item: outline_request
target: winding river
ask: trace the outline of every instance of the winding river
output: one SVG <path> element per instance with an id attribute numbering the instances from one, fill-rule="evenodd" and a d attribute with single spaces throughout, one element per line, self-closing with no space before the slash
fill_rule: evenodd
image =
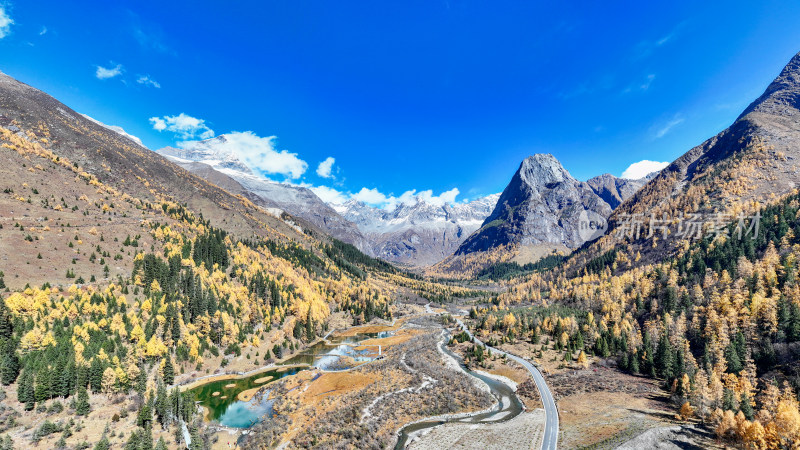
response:
<path id="1" fill-rule="evenodd" d="M 272 417 L 274 398 L 270 398 L 269 384 L 284 377 L 314 368 L 327 371 L 347 369 L 362 363 L 374 360 L 381 351 L 377 348 L 357 349 L 360 343 L 368 339 L 392 336 L 393 330 L 377 333 L 361 333 L 349 336 L 336 336 L 319 341 L 286 360 L 261 370 L 237 377 L 219 380 L 211 380 L 190 389 L 195 399 L 205 410 L 206 420 L 216 422 L 225 427 L 246 429 L 263 420 Z M 411 436 L 421 431 L 447 423 L 495 423 L 510 420 L 523 412 L 523 405 L 511 387 L 501 381 L 469 370 L 460 358 L 439 342 L 441 350 L 454 359 L 465 373 L 480 380 L 488 386 L 491 393 L 497 401 L 493 409 L 472 414 L 461 414 L 449 417 L 434 417 L 409 424 L 400 429 L 396 450 L 405 448 Z"/>
<path id="2" fill-rule="evenodd" d="M 469 375 L 479 379 L 489 387 L 491 394 L 496 398 L 497 403 L 491 410 L 469 415 L 459 415 L 452 417 L 435 418 L 412 423 L 401 428 L 395 450 L 402 450 L 408 445 L 410 436 L 423 430 L 433 428 L 446 423 L 495 423 L 507 421 L 519 415 L 525 409 L 511 386 L 495 379 L 472 371 L 464 365 L 462 359 L 453 353 L 440 343 L 440 348 L 459 363 L 462 370 Z"/>

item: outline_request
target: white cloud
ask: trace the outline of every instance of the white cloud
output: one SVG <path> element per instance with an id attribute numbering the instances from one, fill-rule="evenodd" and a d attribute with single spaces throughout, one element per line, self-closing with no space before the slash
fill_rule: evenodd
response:
<path id="1" fill-rule="evenodd" d="M 182 140 L 188 140 L 197 138 L 202 139 L 206 139 L 214 137 L 215 133 L 206 125 L 204 119 L 199 119 L 182 113 L 176 116 L 151 117 L 149 121 L 153 124 L 153 128 L 158 131 L 169 131 L 174 133 Z"/>
<path id="2" fill-rule="evenodd" d="M 361 202 L 390 211 L 400 206 L 405 205 L 413 206 L 419 202 L 424 202 L 432 205 L 439 206 L 456 203 L 456 198 L 460 193 L 459 189 L 455 188 L 444 192 L 438 195 L 434 195 L 432 190 L 417 191 L 416 189 L 408 190 L 397 196 L 384 194 L 376 188 L 370 188 L 362 187 L 362 189 L 354 194 L 335 191 L 338 195 L 334 201 L 330 201 L 329 203 L 341 204 L 348 200 L 355 200 Z M 323 194 L 332 196 L 332 193 L 326 192 Z"/>
<path id="3" fill-rule="evenodd" d="M 669 162 L 662 162 L 647 160 L 643 160 L 632 164 L 622 173 L 621 178 L 630 179 L 640 179 L 653 172 L 662 170 L 664 168 L 669 165 Z"/>
<path id="4" fill-rule="evenodd" d="M 10 32 L 10 26 L 15 23 L 8 14 L 3 5 L 0 5 L 0 39 L 6 37 Z"/>
<path id="5" fill-rule="evenodd" d="M 349 199 L 347 194 L 330 187 L 324 186 L 310 186 L 309 189 L 315 193 L 323 202 L 330 204 L 343 204 Z"/>
<path id="6" fill-rule="evenodd" d="M 139 75 L 137 79 L 137 83 L 156 88 L 160 88 L 162 86 L 158 82 L 154 80 L 148 75 Z"/>
<path id="7" fill-rule="evenodd" d="M 40 36 L 45 35 L 48 31 L 47 27 L 43 25 L 39 33 Z"/>
<path id="8" fill-rule="evenodd" d="M 331 157 L 327 157 L 324 161 L 320 162 L 317 168 L 316 172 L 320 177 L 327 178 L 333 178 L 332 172 L 333 166 L 335 162 L 335 158 Z"/>
<path id="9" fill-rule="evenodd" d="M 660 139 L 668 133 L 675 127 L 680 124 L 684 122 L 685 119 L 678 113 L 669 120 L 667 122 L 653 127 L 654 137 L 656 139 Z"/>
<path id="10" fill-rule="evenodd" d="M 210 149 L 221 154 L 230 154 L 235 156 L 251 168 L 267 174 L 276 174 L 295 179 L 300 178 L 308 168 L 308 164 L 298 157 L 296 153 L 291 153 L 286 150 L 277 151 L 275 147 L 276 136 L 260 137 L 251 131 L 227 133 L 223 135 L 224 139 L 212 140 L 203 143 Z M 186 116 L 183 121 L 173 120 L 181 116 L 169 117 L 162 118 L 155 117 L 150 119 L 156 129 L 166 129 L 172 131 L 171 127 L 175 128 L 177 133 L 195 133 L 203 129 L 208 130 L 200 134 L 201 139 L 207 139 L 203 135 L 210 133 L 209 137 L 213 137 L 213 132 L 204 125 L 204 121 Z M 190 148 L 198 141 L 184 141 L 177 144 L 182 148 Z M 180 122 L 188 124 L 181 128 L 171 125 L 175 122 Z"/>
<path id="11" fill-rule="evenodd" d="M 116 66 L 111 68 L 107 68 L 100 66 L 96 66 L 96 77 L 101 80 L 113 78 L 122 74 L 123 68 L 121 64 L 117 64 Z"/>
<path id="12" fill-rule="evenodd" d="M 460 192 L 456 187 L 452 189 L 444 192 L 437 196 L 434 196 L 432 190 L 428 190 L 419 192 L 415 197 L 415 198 L 423 200 L 427 203 L 432 204 L 438 206 L 442 206 L 447 203 L 451 204 L 455 202 L 456 197 L 458 196 Z"/>
<path id="13" fill-rule="evenodd" d="M 352 199 L 365 203 L 374 205 L 378 205 L 386 203 L 389 199 L 386 195 L 382 193 L 376 188 L 368 189 L 364 186 L 358 193 L 351 195 Z"/>

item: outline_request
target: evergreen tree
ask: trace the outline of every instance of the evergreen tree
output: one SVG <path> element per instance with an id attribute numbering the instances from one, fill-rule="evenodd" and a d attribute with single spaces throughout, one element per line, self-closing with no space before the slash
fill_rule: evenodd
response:
<path id="1" fill-rule="evenodd" d="M 174 369 L 173 365 L 169 356 L 167 356 L 165 360 L 165 364 L 163 370 L 163 375 L 164 383 L 171 386 L 174 382 Z"/>
<path id="2" fill-rule="evenodd" d="M 793 342 L 800 341 L 800 307 L 797 303 L 791 302 L 791 306 L 789 308 L 789 315 L 787 327 L 785 333 L 789 342 Z"/>
<path id="3" fill-rule="evenodd" d="M 12 339 L 8 339 L 2 346 L 2 354 L 0 354 L 0 381 L 4 385 L 12 384 L 18 377 L 20 370 L 20 362 L 15 350 L 15 341 Z M 3 300 L 0 300 L 0 304 L 2 304 Z"/>
<path id="4" fill-rule="evenodd" d="M 90 366 L 89 375 L 89 382 L 93 393 L 99 393 L 102 389 L 102 385 L 103 373 L 105 369 L 103 362 L 98 357 L 94 357 L 92 361 Z"/>
<path id="5" fill-rule="evenodd" d="M 750 402 L 750 399 L 746 392 L 742 392 L 740 400 L 740 410 L 744 415 L 747 419 L 752 421 L 754 416 L 754 411 L 752 406 Z"/>
<path id="6" fill-rule="evenodd" d="M 743 369 L 743 365 L 736 347 L 735 343 L 732 341 L 726 348 L 724 353 L 727 363 L 727 372 L 734 373 L 738 373 Z"/>
<path id="7" fill-rule="evenodd" d="M 656 371 L 658 375 L 666 379 L 669 384 L 674 377 L 673 368 L 673 359 L 674 353 L 666 333 L 661 336 L 659 341 L 654 361 L 656 367 Z"/>
<path id="8" fill-rule="evenodd" d="M 94 446 L 94 450 L 108 450 L 111 448 L 110 443 L 105 433 L 104 433 L 101 440 L 97 442 L 98 443 Z"/>
<path id="9" fill-rule="evenodd" d="M 22 373 L 17 389 L 18 402 L 25 404 L 25 410 L 32 410 L 35 405 L 34 377 L 30 370 L 25 369 Z"/>
<path id="10" fill-rule="evenodd" d="M 171 412 L 168 395 L 165 387 L 163 383 L 159 382 L 158 384 L 155 402 L 155 413 L 158 421 L 165 429 L 169 422 L 169 417 Z"/>
<path id="11" fill-rule="evenodd" d="M 80 415 L 85 416 L 90 412 L 90 408 L 89 399 L 88 393 L 85 387 L 81 387 L 78 392 L 77 398 L 75 404 L 76 414 Z"/>
<path id="12" fill-rule="evenodd" d="M 630 358 L 629 357 L 630 363 L 630 371 L 634 374 L 638 374 L 640 370 L 639 359 L 639 358 L 638 354 L 632 354 Z"/>
<path id="13" fill-rule="evenodd" d="M 734 396 L 734 392 L 726 387 L 723 394 L 723 410 L 729 410 L 734 411 L 737 409 L 735 403 Z"/>
<path id="14" fill-rule="evenodd" d="M 168 450 L 168 448 L 163 436 L 161 436 L 158 441 L 155 447 L 155 450 Z"/>
<path id="15" fill-rule="evenodd" d="M 0 339 L 10 339 L 13 334 L 13 320 L 9 310 L 7 306 L 4 301 L 0 301 Z M 0 282 L 2 279 L 0 277 Z"/>

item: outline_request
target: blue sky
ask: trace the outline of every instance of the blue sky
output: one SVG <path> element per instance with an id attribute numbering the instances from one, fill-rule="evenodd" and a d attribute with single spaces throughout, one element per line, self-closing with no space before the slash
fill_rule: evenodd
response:
<path id="1" fill-rule="evenodd" d="M 0 70 L 47 92 L 76 110 L 108 124 L 120 126 L 153 149 L 182 141 L 237 131 L 250 152 L 265 149 L 257 164 L 273 179 L 334 189 L 344 195 L 374 188 L 362 197 L 376 200 L 411 190 L 426 191 L 460 200 L 501 191 L 523 158 L 539 151 L 553 153 L 576 178 L 583 179 L 606 172 L 619 176 L 631 164 L 642 160 L 669 161 L 728 126 L 748 103 L 758 96 L 800 47 L 800 2 L 789 2 L 647 2 L 395 1 L 226 2 L 143 1 L 83 2 L 0 0 Z"/>

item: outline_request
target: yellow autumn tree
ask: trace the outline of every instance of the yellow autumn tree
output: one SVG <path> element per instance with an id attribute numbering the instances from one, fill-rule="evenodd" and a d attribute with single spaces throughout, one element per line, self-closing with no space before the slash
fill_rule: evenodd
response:
<path id="1" fill-rule="evenodd" d="M 694 415 L 694 409 L 689 402 L 684 402 L 680 410 L 680 415 L 683 420 L 687 420 L 691 419 Z"/>
<path id="2" fill-rule="evenodd" d="M 102 391 L 107 394 L 110 394 L 114 392 L 115 387 L 117 380 L 116 374 L 114 369 L 108 366 L 103 373 L 102 380 Z"/>

